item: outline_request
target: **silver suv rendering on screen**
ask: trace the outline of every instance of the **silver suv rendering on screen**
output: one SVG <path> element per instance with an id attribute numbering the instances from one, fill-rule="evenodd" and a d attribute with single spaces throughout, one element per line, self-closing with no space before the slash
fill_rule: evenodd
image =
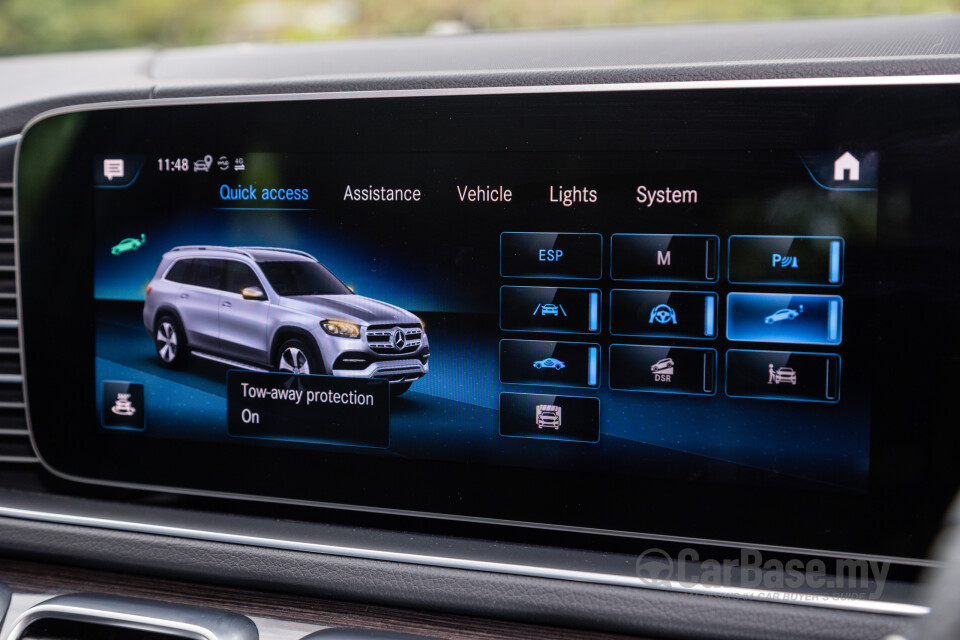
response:
<path id="1" fill-rule="evenodd" d="M 167 367 L 181 367 L 189 354 L 235 366 L 302 373 L 322 373 L 348 377 L 389 379 L 393 393 L 402 393 L 428 372 L 429 346 L 422 321 L 416 315 L 388 303 L 357 295 L 310 254 L 290 249 L 247 247 L 183 246 L 166 252 L 146 290 L 143 321 L 153 339 L 159 359 Z"/>

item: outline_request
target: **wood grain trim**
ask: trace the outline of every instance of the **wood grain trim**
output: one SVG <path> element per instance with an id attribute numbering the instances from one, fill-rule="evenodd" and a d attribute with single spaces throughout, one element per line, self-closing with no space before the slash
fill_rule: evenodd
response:
<path id="1" fill-rule="evenodd" d="M 188 582 L 9 559 L 0 559 L 0 579 L 16 593 L 43 593 L 53 595 L 81 592 L 93 592 L 153 599 L 168 602 L 224 609 L 256 618 L 329 627 L 399 632 L 452 640 L 541 640 L 548 637 L 563 640 L 612 640 L 626 636 L 544 626 L 467 616 L 445 614 L 367 604 Z"/>

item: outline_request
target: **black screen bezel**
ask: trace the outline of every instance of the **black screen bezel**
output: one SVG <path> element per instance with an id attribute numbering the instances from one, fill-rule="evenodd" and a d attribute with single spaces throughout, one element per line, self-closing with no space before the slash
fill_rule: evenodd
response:
<path id="1" fill-rule="evenodd" d="M 681 484 L 653 479 L 627 493 L 616 477 L 555 478 L 553 493 L 543 494 L 539 472 L 524 469 L 434 462 L 410 462 L 238 444 L 227 446 L 151 439 L 149 448 L 133 434 L 97 429 L 93 379 L 93 204 L 90 166 L 98 151 L 122 149 L 177 156 L 184 146 L 309 153 L 318 149 L 376 153 L 386 149 L 418 152 L 674 150 L 870 148 L 882 153 L 882 180 L 910 182 L 918 147 L 947 140 L 960 122 L 960 89 L 951 85 L 926 86 L 850 86 L 611 91 L 454 92 L 265 100 L 185 101 L 71 110 L 36 120 L 23 135 L 17 165 L 18 258 L 24 370 L 31 431 L 38 454 L 50 471 L 73 479 L 111 484 L 354 507 L 639 534 L 650 534 L 903 557 L 921 557 L 957 484 L 947 453 L 956 451 L 956 436 L 938 432 L 908 437 L 896 428 L 894 415 L 904 410 L 890 393 L 875 397 L 874 414 L 888 416 L 888 421 L 874 422 L 870 487 L 866 493 L 808 483 L 767 488 L 764 473 L 743 468 L 732 478 L 728 467 L 713 469 L 705 462 L 702 478 Z M 945 406 L 933 409 L 940 423 L 949 424 Z M 57 353 L 56 367 L 47 366 L 39 355 Z M 69 340 L 69 335 L 90 335 L 90 341 Z"/>

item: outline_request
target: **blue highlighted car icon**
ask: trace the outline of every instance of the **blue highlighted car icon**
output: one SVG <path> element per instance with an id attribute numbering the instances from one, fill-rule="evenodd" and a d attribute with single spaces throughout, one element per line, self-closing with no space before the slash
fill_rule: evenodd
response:
<path id="1" fill-rule="evenodd" d="M 565 368 L 565 364 L 564 362 L 554 358 L 545 358 L 545 359 L 533 362 L 533 367 L 537 369 L 555 369 L 559 370 Z"/>
<path id="2" fill-rule="evenodd" d="M 764 320 L 765 324 L 771 325 L 783 321 L 796 319 L 803 311 L 803 305 L 799 305 L 798 309 L 791 309 L 789 308 L 781 309 L 767 316 Z"/>

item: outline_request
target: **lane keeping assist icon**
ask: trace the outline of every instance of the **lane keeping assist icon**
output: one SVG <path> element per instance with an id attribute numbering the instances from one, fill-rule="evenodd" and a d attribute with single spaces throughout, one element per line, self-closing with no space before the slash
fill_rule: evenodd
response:
<path id="1" fill-rule="evenodd" d="M 540 315 L 541 316 L 553 316 L 558 317 L 562 316 L 566 318 L 567 314 L 562 305 L 550 303 L 545 303 L 543 304 L 538 304 L 533 313 L 534 316 Z"/>

